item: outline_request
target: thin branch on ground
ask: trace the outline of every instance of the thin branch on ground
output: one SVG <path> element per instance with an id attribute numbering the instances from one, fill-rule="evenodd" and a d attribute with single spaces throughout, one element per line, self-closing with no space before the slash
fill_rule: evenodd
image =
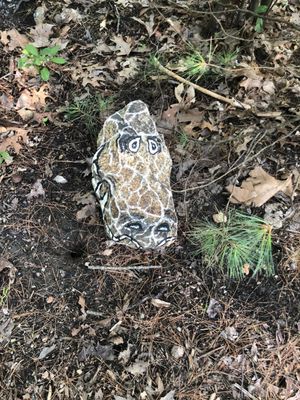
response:
<path id="1" fill-rule="evenodd" d="M 295 30 L 300 31 L 300 26 L 297 24 L 287 21 L 286 21 L 281 18 L 273 17 L 268 15 L 260 14 L 250 10 L 242 8 L 237 7 L 223 10 L 209 11 L 199 11 L 186 6 L 180 5 L 170 0 L 169 3 L 183 11 L 193 16 L 199 16 L 212 15 L 228 13 L 235 13 L 237 12 L 251 15 L 255 17 L 280 23 L 290 27 Z M 159 8 L 171 8 L 163 6 Z M 223 8 L 227 6 L 222 3 Z"/>
<path id="2" fill-rule="evenodd" d="M 296 127 L 291 131 L 282 137 L 279 138 L 275 140 L 275 141 L 259 150 L 257 153 L 252 156 L 247 158 L 242 162 L 239 164 L 231 168 L 226 172 L 217 178 L 212 180 L 211 181 L 201 185 L 180 190 L 176 190 L 172 189 L 173 192 L 178 193 L 184 193 L 188 191 L 192 191 L 202 189 L 211 185 L 221 180 L 233 172 L 242 167 L 247 163 L 258 157 L 258 155 L 259 155 L 268 149 L 272 147 L 281 141 L 286 139 L 291 136 L 295 133 L 300 129 L 300 125 Z"/>
<path id="3" fill-rule="evenodd" d="M 107 265 L 99 266 L 95 266 L 87 265 L 88 269 L 95 270 L 104 270 L 111 271 L 118 270 L 122 271 L 131 270 L 140 270 L 159 269 L 163 267 L 159 265 L 141 265 L 121 266 L 105 266 Z"/>
<path id="4" fill-rule="evenodd" d="M 155 64 L 160 71 L 173 78 L 180 82 L 185 84 L 191 86 L 198 91 L 222 102 L 224 102 L 236 108 L 240 108 L 246 110 L 248 110 L 252 108 L 247 104 L 241 102 L 235 99 L 225 97 L 209 90 L 192 82 L 191 82 L 175 73 L 162 65 L 156 58 L 155 60 Z"/>

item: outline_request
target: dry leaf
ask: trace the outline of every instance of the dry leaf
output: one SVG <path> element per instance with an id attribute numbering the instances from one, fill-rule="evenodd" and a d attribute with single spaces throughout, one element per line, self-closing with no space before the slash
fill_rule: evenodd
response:
<path id="1" fill-rule="evenodd" d="M 206 312 L 209 318 L 213 319 L 214 318 L 220 314 L 221 314 L 222 310 L 222 306 L 218 301 L 213 298 L 211 298 Z"/>
<path id="2" fill-rule="evenodd" d="M 9 128 L 1 127 L 0 128 L 0 140 L 1 138 L 0 147 L 0 151 L 5 151 L 9 149 L 9 148 L 13 148 L 14 150 L 17 154 L 19 153 L 22 146 L 20 142 L 21 140 L 23 144 L 28 142 L 27 141 L 28 131 L 22 128 L 8 127 Z"/>
<path id="3" fill-rule="evenodd" d="M 43 360 L 44 359 L 55 350 L 56 346 L 55 344 L 49 347 L 44 347 L 41 351 L 38 357 L 39 360 Z"/>
<path id="4" fill-rule="evenodd" d="M 4 269 L 8 269 L 9 271 L 9 285 L 10 285 L 14 282 L 15 278 L 16 271 L 17 271 L 16 267 L 14 267 L 14 265 L 6 259 L 2 258 L 0 258 L 0 271 L 1 273 Z"/>
<path id="5" fill-rule="evenodd" d="M 9 318 L 4 321 L 4 322 L 0 324 L 0 344 L 4 345 L 5 344 L 8 342 L 13 330 L 14 324 L 13 320 L 10 318 Z"/>
<path id="6" fill-rule="evenodd" d="M 33 44 L 37 47 L 45 47 L 50 45 L 50 40 L 49 38 L 52 32 L 52 28 L 55 26 L 52 24 L 43 23 L 37 25 L 29 31 L 33 40 Z"/>
<path id="7" fill-rule="evenodd" d="M 247 145 L 252 139 L 252 137 L 250 136 L 245 136 L 243 139 L 243 143 L 239 144 L 236 148 L 235 151 L 238 155 L 242 154 L 240 153 L 247 150 Z"/>
<path id="8" fill-rule="evenodd" d="M 146 29 L 149 37 L 151 37 L 155 31 L 154 28 L 155 23 L 154 22 L 154 14 L 152 14 L 149 16 L 149 20 L 150 21 L 146 22 L 136 17 L 132 17 L 132 19 L 136 21 L 145 26 Z"/>
<path id="9" fill-rule="evenodd" d="M 45 196 L 45 192 L 41 182 L 41 179 L 38 179 L 34 184 L 29 194 L 26 195 L 27 199 L 30 200 L 34 198 L 36 198 L 40 196 Z"/>
<path id="10" fill-rule="evenodd" d="M 5 31 L 1 31 L 0 41 L 4 44 L 9 51 L 12 51 L 17 48 L 24 48 L 29 42 L 28 38 L 24 35 L 19 33 L 16 29 L 10 29 L 12 30 Z"/>
<path id="11" fill-rule="evenodd" d="M 136 376 L 143 374 L 147 371 L 148 363 L 140 360 L 136 361 L 125 369 L 133 375 Z"/>
<path id="12" fill-rule="evenodd" d="M 165 396 L 160 398 L 160 400 L 175 400 L 175 397 L 174 396 L 176 392 L 174 391 L 176 390 L 172 390 L 168 392 Z"/>
<path id="13" fill-rule="evenodd" d="M 249 275 L 250 270 L 250 266 L 247 262 L 245 265 L 244 263 L 242 270 L 245 275 Z"/>
<path id="14" fill-rule="evenodd" d="M 78 304 L 81 306 L 81 310 L 83 313 L 86 306 L 86 303 L 84 297 L 80 295 L 78 300 Z"/>
<path id="15" fill-rule="evenodd" d="M 170 307 L 171 303 L 158 299 L 152 299 L 150 303 L 156 307 L 161 308 L 165 308 Z"/>
<path id="16" fill-rule="evenodd" d="M 235 204 L 253 205 L 259 207 L 266 203 L 266 202 L 280 191 L 284 193 L 288 196 L 292 196 L 293 192 L 292 178 L 292 174 L 285 180 L 279 180 L 273 177 L 264 171 L 262 167 L 256 167 L 249 173 L 250 177 L 243 181 L 240 188 L 231 184 L 225 188 L 231 193 L 230 201 Z"/>
<path id="17" fill-rule="evenodd" d="M 37 90 L 33 88 L 29 89 L 24 89 L 18 100 L 16 104 L 16 109 L 18 110 L 24 108 L 32 110 L 36 110 L 37 109 L 39 110 L 45 107 L 46 103 L 46 99 L 48 96 L 48 85 L 44 84 Z"/>
<path id="18" fill-rule="evenodd" d="M 121 35 L 114 35 L 112 39 L 111 40 L 116 44 L 115 51 L 119 56 L 124 55 L 129 55 L 132 49 L 133 45 L 133 38 L 127 37 L 125 37 L 125 41 Z"/>
<path id="19" fill-rule="evenodd" d="M 135 76 L 138 70 L 139 66 L 137 57 L 128 57 L 125 62 L 124 61 L 121 65 L 123 69 L 118 73 L 118 76 L 126 79 L 131 78 Z M 123 82 L 124 79 L 122 79 L 121 78 L 120 83 Z"/>

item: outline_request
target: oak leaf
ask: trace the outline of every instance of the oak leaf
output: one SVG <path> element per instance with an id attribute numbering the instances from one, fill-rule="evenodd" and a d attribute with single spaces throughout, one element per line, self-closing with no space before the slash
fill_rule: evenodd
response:
<path id="1" fill-rule="evenodd" d="M 273 177 L 269 174 L 261 167 L 257 166 L 251 171 L 248 178 L 242 182 L 241 187 L 238 187 L 231 184 L 225 188 L 231 193 L 230 202 L 237 204 L 253 205 L 259 207 L 266 203 L 271 198 L 279 192 L 282 192 L 291 197 L 293 193 L 292 174 L 286 180 L 279 180 Z"/>

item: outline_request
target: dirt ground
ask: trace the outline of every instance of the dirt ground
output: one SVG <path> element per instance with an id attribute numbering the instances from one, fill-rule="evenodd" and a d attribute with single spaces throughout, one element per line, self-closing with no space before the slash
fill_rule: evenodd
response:
<path id="1" fill-rule="evenodd" d="M 249 400 L 300 400 L 300 222 L 299 181 L 300 109 L 300 7 L 297 1 L 276 1 L 262 32 L 255 32 L 254 16 L 238 10 L 238 0 L 230 6 L 208 1 L 136 1 L 67 0 L 63 1 L 0 2 L 0 11 L 4 17 L 0 22 L 0 144 L 6 143 L 12 159 L 0 165 L 0 400 L 36 399 L 151 400 Z M 106 237 L 99 209 L 92 194 L 90 161 L 96 149 L 95 135 L 108 115 L 136 98 L 145 101 L 166 139 L 173 161 L 172 186 L 179 225 L 178 242 L 162 252 L 144 252 L 110 244 Z M 276 275 L 271 278 L 247 275 L 239 282 L 228 279 L 217 270 L 207 270 L 188 235 L 195 223 L 229 207 L 235 207 L 264 217 L 270 204 L 280 215 L 281 226 L 274 228 L 273 241 Z M 250 106 L 249 110 L 233 106 L 182 86 L 177 80 L 154 69 L 148 58 L 157 54 L 161 63 L 180 75 L 180 69 L 172 68 L 192 47 L 204 54 L 238 53 L 234 64 L 218 73 L 211 73 L 194 82 L 227 98 L 234 98 Z M 231 205 L 226 187 L 231 182 L 239 186 L 257 164 L 277 179 L 285 179 L 293 173 L 294 191 L 292 198 L 280 192 L 262 206 Z M 50 81 L 42 82 L 38 74 L 18 69 L 16 65 L 26 41 L 44 47 L 59 44 L 67 64 L 50 66 Z M 105 102 L 97 110 L 92 129 L 84 117 L 68 118 L 70 107 L 77 99 L 93 98 L 96 103 L 98 97 Z M 131 266 L 145 266 L 138 271 Z M 107 267 L 99 271 L 92 266 Z"/>

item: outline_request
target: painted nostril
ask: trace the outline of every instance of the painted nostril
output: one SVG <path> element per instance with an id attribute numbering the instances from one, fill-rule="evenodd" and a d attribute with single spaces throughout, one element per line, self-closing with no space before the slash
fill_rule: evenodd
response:
<path id="1" fill-rule="evenodd" d="M 155 228 L 156 232 L 162 233 L 166 233 L 170 231 L 170 227 L 168 223 L 165 222 L 160 224 Z"/>
<path id="2" fill-rule="evenodd" d="M 126 223 L 125 228 L 127 228 L 134 232 L 141 232 L 143 229 L 142 224 L 138 222 L 132 222 L 127 224 Z"/>

